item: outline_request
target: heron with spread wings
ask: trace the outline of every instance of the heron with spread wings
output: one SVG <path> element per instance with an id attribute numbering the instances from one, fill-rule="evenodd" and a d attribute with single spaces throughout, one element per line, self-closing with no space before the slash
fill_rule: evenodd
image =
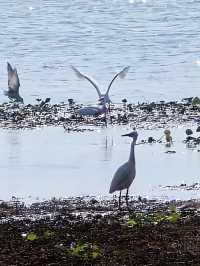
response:
<path id="1" fill-rule="evenodd" d="M 122 71 L 121 71 L 115 75 L 109 84 L 109 85 L 106 92 L 102 94 L 97 83 L 90 77 L 82 73 L 76 68 L 73 66 L 71 66 L 71 67 L 77 76 L 77 77 L 81 79 L 85 79 L 89 81 L 93 86 L 96 90 L 100 101 L 104 101 L 102 102 L 110 104 L 111 101 L 109 96 L 109 92 L 112 85 L 114 81 L 118 77 L 122 79 L 126 76 L 130 67 L 128 66 L 122 69 Z"/>
<path id="2" fill-rule="evenodd" d="M 7 62 L 8 81 L 8 90 L 4 92 L 8 97 L 10 100 L 14 100 L 14 101 L 23 103 L 23 98 L 20 96 L 19 91 L 20 83 L 18 75 L 17 70 L 15 67 L 14 70 L 9 62 Z"/>

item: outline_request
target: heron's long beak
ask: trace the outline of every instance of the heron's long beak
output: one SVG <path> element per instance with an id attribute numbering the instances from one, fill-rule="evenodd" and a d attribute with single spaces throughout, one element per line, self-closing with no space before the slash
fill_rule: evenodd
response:
<path id="1" fill-rule="evenodd" d="M 125 136 L 132 137 L 131 133 L 127 133 L 127 134 L 120 135 L 123 137 Z"/>

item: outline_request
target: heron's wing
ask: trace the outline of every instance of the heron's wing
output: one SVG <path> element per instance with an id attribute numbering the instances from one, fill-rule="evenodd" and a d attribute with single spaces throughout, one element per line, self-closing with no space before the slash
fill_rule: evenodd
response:
<path id="1" fill-rule="evenodd" d="M 126 188 L 129 180 L 129 166 L 127 161 L 126 163 L 125 163 L 117 169 L 112 180 L 109 193 L 112 193 L 118 190 L 122 190 Z"/>
<path id="2" fill-rule="evenodd" d="M 12 80 L 13 72 L 12 66 L 11 66 L 9 62 L 7 62 L 7 66 L 8 78 L 8 88 L 11 80 Z"/>
<path id="3" fill-rule="evenodd" d="M 8 73 L 14 72 L 13 71 L 11 64 L 8 62 L 7 63 L 7 69 Z"/>
<path id="4" fill-rule="evenodd" d="M 125 77 L 128 72 L 130 67 L 128 66 L 124 68 L 122 68 L 124 69 L 115 75 L 110 83 L 106 92 L 106 95 L 108 95 L 110 89 L 114 81 L 117 77 L 120 77 L 122 79 Z"/>
<path id="5" fill-rule="evenodd" d="M 18 74 L 16 68 L 12 69 L 11 65 L 9 64 L 11 63 L 7 63 L 8 79 L 8 87 L 10 91 L 17 92 L 19 91 L 20 84 Z"/>
<path id="6" fill-rule="evenodd" d="M 99 96 L 99 98 L 101 97 L 101 93 L 99 87 L 95 81 L 91 78 L 84 74 L 83 74 L 73 66 L 71 66 L 71 67 L 77 76 L 77 77 L 81 79 L 85 79 L 89 81 L 95 88 Z"/>

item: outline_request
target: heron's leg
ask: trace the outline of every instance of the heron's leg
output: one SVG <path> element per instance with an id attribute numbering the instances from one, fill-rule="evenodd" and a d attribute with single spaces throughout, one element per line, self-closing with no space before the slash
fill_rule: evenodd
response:
<path id="1" fill-rule="evenodd" d="M 105 117 L 104 115 L 105 123 L 106 128 L 107 126 L 107 112 L 105 112 Z"/>
<path id="2" fill-rule="evenodd" d="M 119 210 L 121 210 L 121 191 L 120 189 L 119 200 Z"/>
<path id="3" fill-rule="evenodd" d="M 126 201 L 127 207 L 129 210 L 129 205 L 128 200 L 129 196 L 128 195 L 129 189 L 127 187 L 126 197 Z"/>
<path id="4" fill-rule="evenodd" d="M 111 111 L 111 106 L 109 101 L 108 110 L 109 114 Z"/>

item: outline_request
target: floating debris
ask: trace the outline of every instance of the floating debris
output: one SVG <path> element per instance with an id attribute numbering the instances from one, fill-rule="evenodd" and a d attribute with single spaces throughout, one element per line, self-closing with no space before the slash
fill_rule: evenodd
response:
<path id="1" fill-rule="evenodd" d="M 195 190 L 200 190 L 200 183 L 198 182 L 196 182 L 190 185 L 185 184 L 187 183 L 182 183 L 178 185 L 174 185 L 162 186 L 161 187 L 165 189 L 174 190 L 192 190 L 197 191 Z"/>
<path id="2" fill-rule="evenodd" d="M 94 129 L 90 128 L 81 128 L 78 126 L 69 126 L 68 124 L 64 124 L 63 126 L 66 131 L 66 132 L 70 133 L 71 132 L 81 132 L 90 131 L 94 131 Z"/>
<path id="3" fill-rule="evenodd" d="M 198 97 L 193 97 L 192 100 L 192 105 L 195 106 L 200 105 L 200 98 Z"/>
<path id="4" fill-rule="evenodd" d="M 172 143 L 172 139 L 171 132 L 170 130 L 166 129 L 164 132 L 166 142 L 166 146 L 170 147 Z"/>
<path id="5" fill-rule="evenodd" d="M 147 141 L 147 142 L 151 144 L 152 143 L 156 142 L 156 141 L 153 137 L 149 137 Z"/>
<path id="6" fill-rule="evenodd" d="M 198 137 L 191 136 L 193 135 L 193 131 L 190 129 L 186 129 L 186 134 L 187 136 L 185 140 L 184 141 L 187 145 L 187 147 L 191 148 L 195 147 L 195 146 L 200 144 L 200 136 Z M 196 132 L 200 132 L 197 130 L 200 130 L 200 127 L 198 127 L 196 131 Z"/>
<path id="7" fill-rule="evenodd" d="M 177 152 L 174 150 L 169 150 L 164 153 L 170 154 L 173 154 Z"/>
<path id="8" fill-rule="evenodd" d="M 186 129 L 186 135 L 191 136 L 193 133 L 194 132 L 190 129 Z"/>

